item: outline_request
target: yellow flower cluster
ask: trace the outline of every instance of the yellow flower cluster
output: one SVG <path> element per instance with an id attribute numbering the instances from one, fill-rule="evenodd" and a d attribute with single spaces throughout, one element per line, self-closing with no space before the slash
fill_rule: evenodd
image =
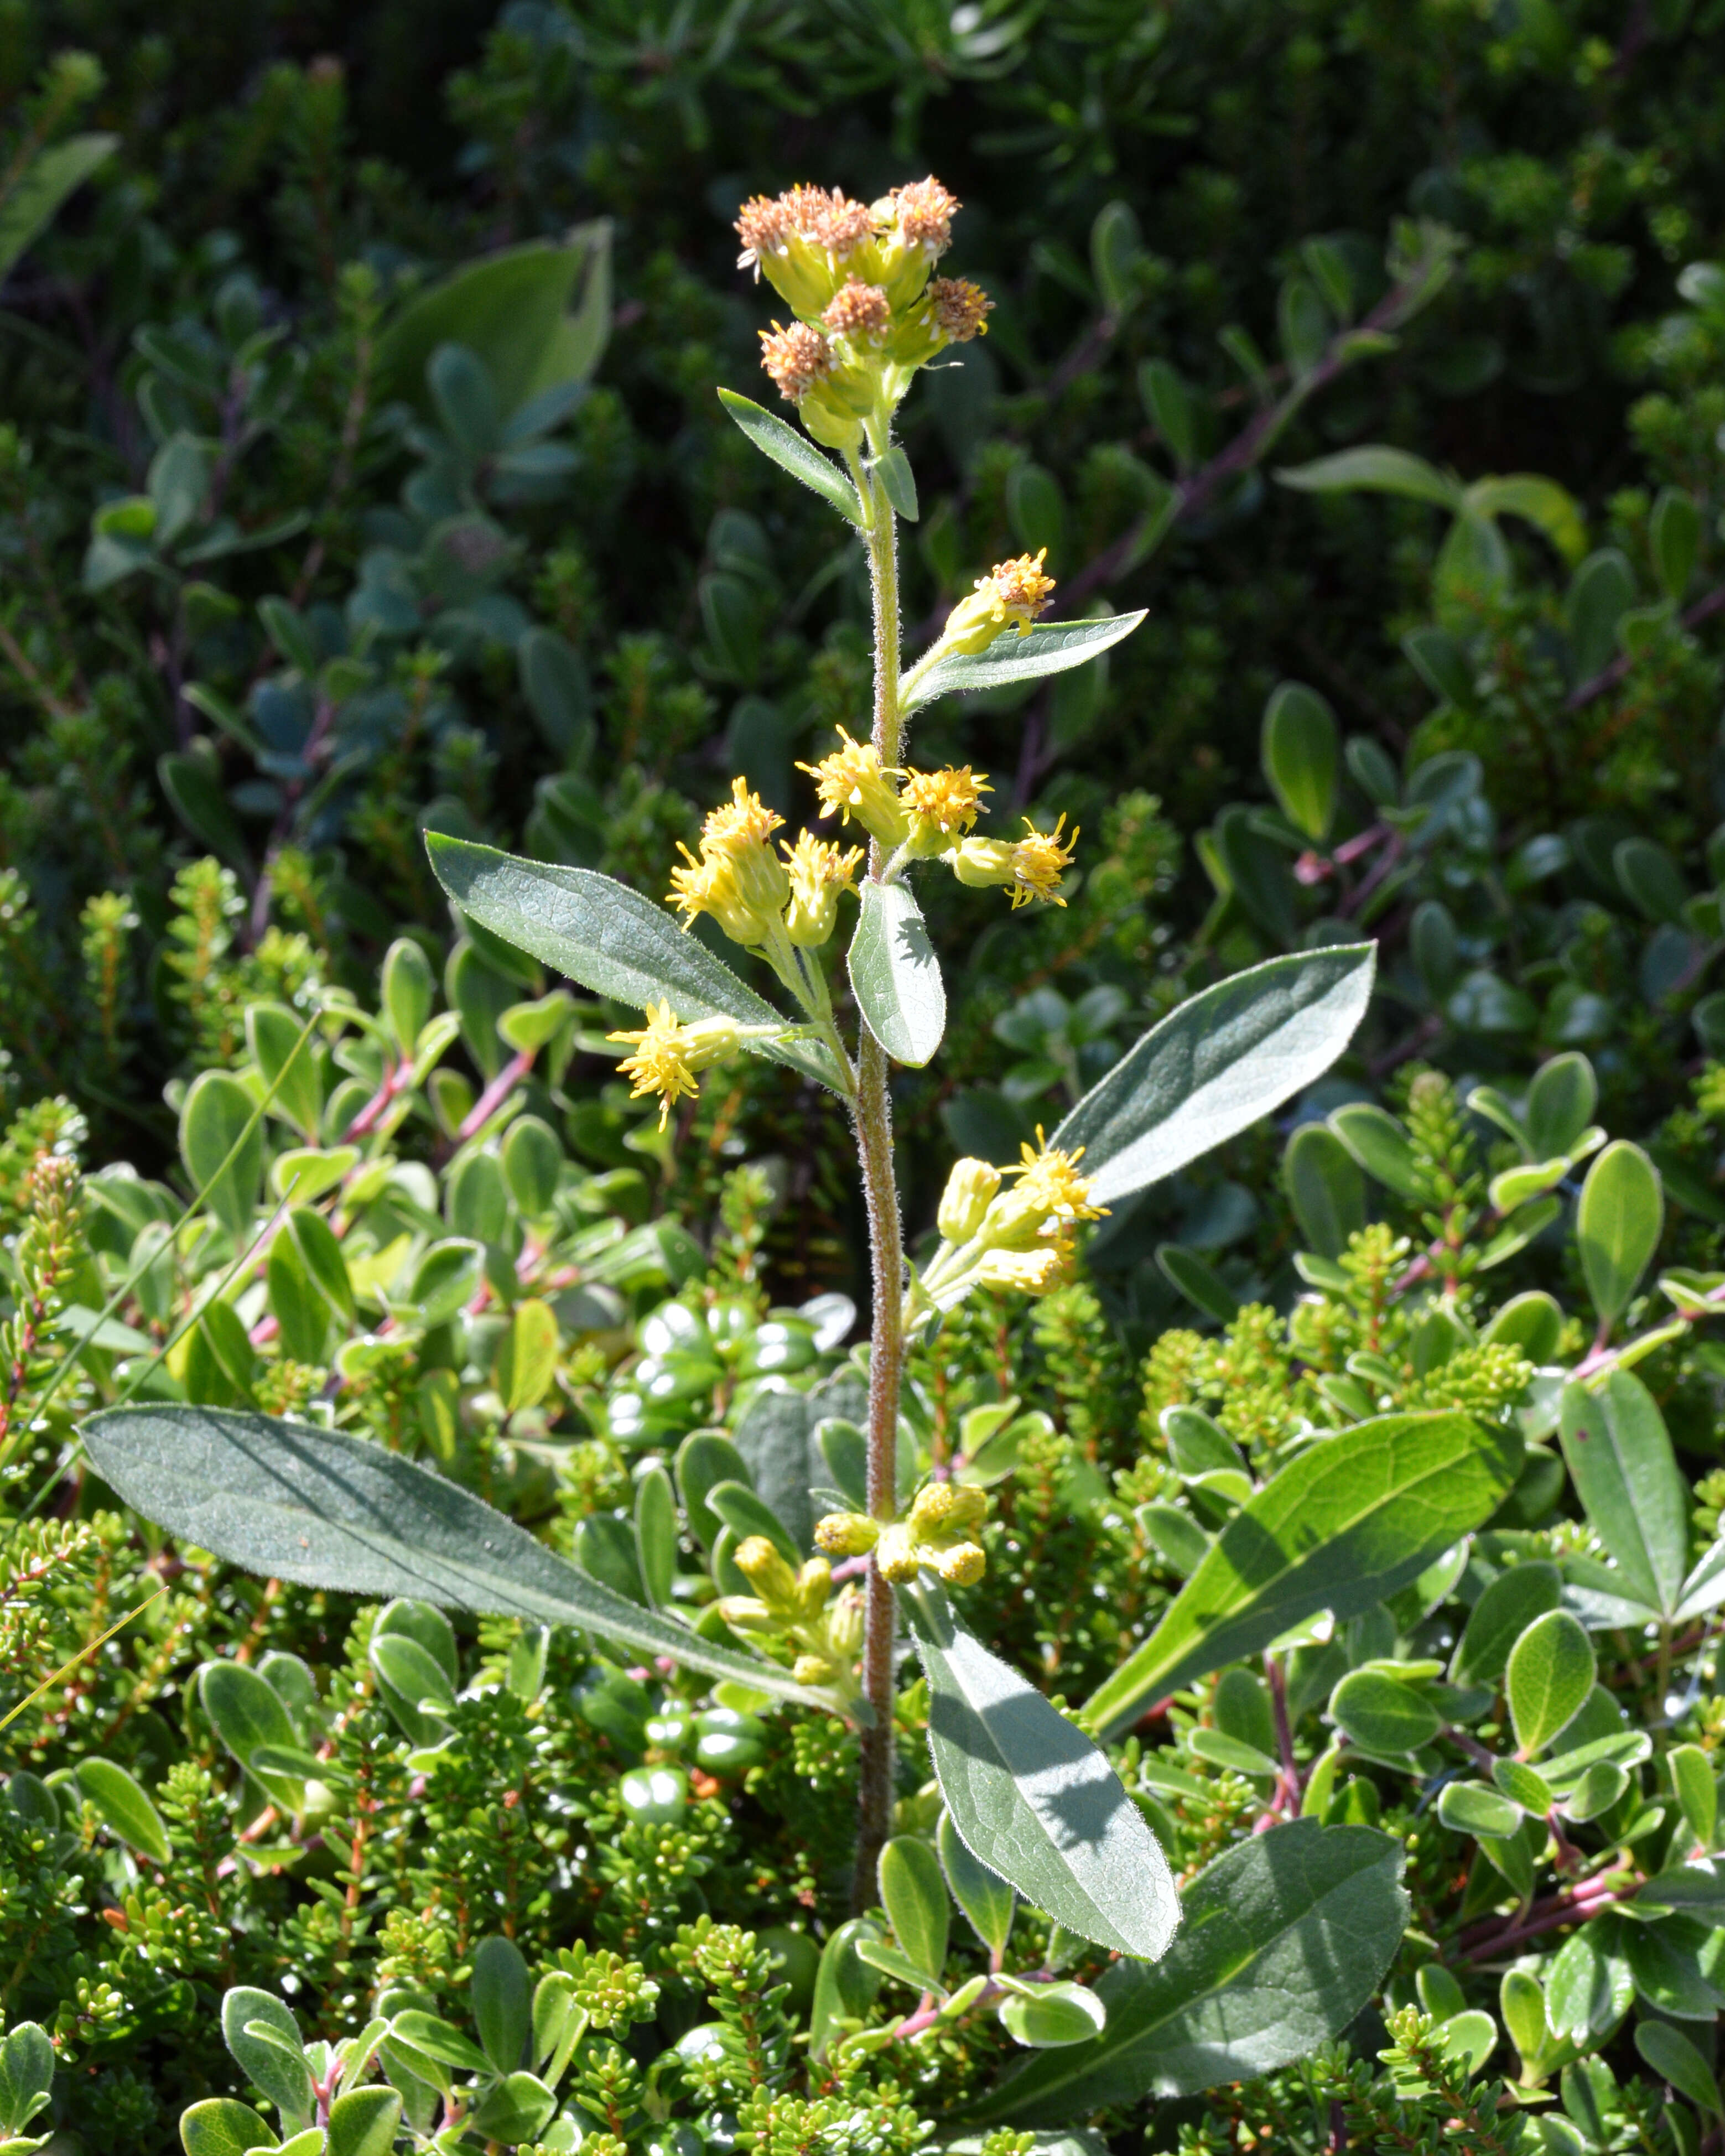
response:
<path id="1" fill-rule="evenodd" d="M 784 820 L 749 791 L 744 778 L 732 781 L 732 801 L 711 812 L 704 821 L 698 857 L 680 843 L 686 866 L 671 870 L 670 901 L 684 914 L 685 928 L 700 913 L 709 913 L 731 939 L 748 947 L 772 944 L 780 937 L 803 946 L 823 943 L 833 932 L 839 892 L 851 886 L 863 857 L 859 848 L 846 852 L 804 833 L 793 847 L 780 842 L 781 861 L 769 842 Z"/>
<path id="2" fill-rule="evenodd" d="M 815 1526 L 816 1545 L 831 1555 L 850 1557 L 874 1552 L 875 1566 L 884 1578 L 897 1584 L 913 1582 L 924 1565 L 934 1569 L 947 1585 L 972 1585 L 983 1578 L 986 1567 L 986 1555 L 977 1537 L 988 1515 L 989 1500 L 982 1489 L 940 1481 L 927 1485 L 918 1492 L 904 1519 L 884 1524 L 858 1512 L 827 1514 Z"/>
<path id="3" fill-rule="evenodd" d="M 796 404 L 810 433 L 832 447 L 854 449 L 865 418 L 901 400 L 914 372 L 942 350 L 984 334 L 993 301 L 969 280 L 932 278 L 932 267 L 950 244 L 957 199 L 932 175 L 865 205 L 834 190 L 801 184 L 773 198 L 757 195 L 743 205 L 735 226 L 742 244 L 738 266 L 767 276 L 798 319 L 762 332 L 762 364 L 784 399 Z"/>
<path id="4" fill-rule="evenodd" d="M 742 1540 L 734 1553 L 736 1563 L 754 1591 L 751 1596 L 722 1596 L 716 1606 L 726 1625 L 791 1662 L 792 1674 L 800 1684 L 834 1684 L 846 1697 L 855 1693 L 854 1661 L 862 1640 L 863 1603 L 855 1589 L 847 1586 L 833 1598 L 831 1566 L 825 1556 L 817 1556 L 794 1568 L 768 1537 L 752 1535 Z"/>
<path id="5" fill-rule="evenodd" d="M 1021 1147 L 1021 1162 L 1004 1172 L 1016 1182 L 1008 1189 L 1001 1170 L 979 1158 L 961 1158 L 952 1168 L 937 1214 L 942 1244 L 918 1283 L 924 1309 L 949 1308 L 978 1284 L 1041 1295 L 1064 1283 L 1071 1276 L 1074 1223 L 1102 1217 L 1106 1209 L 1095 1203 L 1091 1182 L 1078 1168 L 1083 1148 L 1071 1153 L 1048 1144 L 1039 1126 L 1036 1147 Z"/>

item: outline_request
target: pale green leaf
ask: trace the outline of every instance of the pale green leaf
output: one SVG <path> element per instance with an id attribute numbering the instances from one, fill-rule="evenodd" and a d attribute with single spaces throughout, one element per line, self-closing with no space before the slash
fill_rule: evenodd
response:
<path id="1" fill-rule="evenodd" d="M 51 222 L 68 198 L 108 159 L 121 141 L 117 134 L 90 132 L 76 135 L 39 151 L 0 198 L 0 279 L 3 279 L 13 264 Z"/>
<path id="2" fill-rule="evenodd" d="M 1691 1495 L 1679 1470 L 1662 1416 L 1651 1394 L 1632 1373 L 1614 1369 L 1597 1392 L 1573 1382 L 1563 1389 L 1559 1438 L 1572 1480 L 1590 1522 L 1622 1576 L 1629 1594 L 1670 1618 L 1686 1601 Z"/>
<path id="3" fill-rule="evenodd" d="M 724 1015 L 747 1026 L 787 1025 L 787 1020 L 678 924 L 670 912 L 620 883 L 592 871 L 512 856 L 491 848 L 432 832 L 426 839 L 431 865 L 447 893 L 462 911 L 481 926 L 601 996 L 640 1009 L 668 998 L 679 1021 Z M 827 1052 L 815 1043 L 752 1044 L 760 1052 L 838 1089 L 839 1076 Z"/>
<path id="4" fill-rule="evenodd" d="M 1080 666 L 1101 655 L 1135 630 L 1147 616 L 1141 611 L 1129 614 L 1038 624 L 1022 635 L 1008 629 L 981 654 L 948 655 L 936 661 L 927 671 L 907 675 L 902 708 L 908 713 L 942 696 L 970 692 L 1034 680 Z"/>
<path id="5" fill-rule="evenodd" d="M 733 1654 L 602 1586 L 475 1496 L 401 1456 L 349 1435 L 248 1413 L 147 1404 L 99 1414 L 83 1427 L 94 1468 L 134 1508 L 182 1537 L 258 1573 L 381 1600 L 403 1594 L 445 1607 L 575 1626 L 696 1670 L 831 1710 L 828 1696 L 794 1683 L 783 1670 Z"/>
<path id="6" fill-rule="evenodd" d="M 1274 958 L 1225 980 L 1189 999 L 1143 1036 L 1068 1115 L 1050 1142 L 1070 1152 L 1081 1146 L 1097 1201 L 1109 1204 L 1169 1175 L 1256 1122 L 1322 1074 L 1344 1049 L 1364 1013 L 1373 977 L 1375 945 L 1337 946 Z"/>
<path id="7" fill-rule="evenodd" d="M 929 1686 L 929 1741 L 937 1774 L 955 1829 L 971 1853 L 1040 1910 L 1080 1936 L 1125 1954 L 1153 1958 L 1165 1951 L 1178 1916 L 1178 1900 L 1168 1861 L 1146 1822 L 1100 1751 L 1039 1692 L 957 1623 L 942 1590 L 927 1573 L 921 1586 L 901 1594 Z"/>
<path id="8" fill-rule="evenodd" d="M 914 896 L 903 882 L 885 883 L 870 880 L 861 884 L 860 918 L 847 956 L 848 972 L 857 1004 L 872 1034 L 894 1061 L 911 1067 L 926 1065 L 938 1048 L 946 1026 L 946 1000 L 938 963 Z"/>
<path id="9" fill-rule="evenodd" d="M 824 499 L 854 525 L 860 527 L 865 521 L 861 502 L 850 478 L 814 444 L 775 415 L 733 391 L 721 388 L 717 393 L 721 404 L 755 448 Z"/>
<path id="10" fill-rule="evenodd" d="M 1314 492 L 1372 491 L 1387 493 L 1455 510 L 1461 506 L 1465 494 L 1461 481 L 1409 452 L 1385 444 L 1362 444 L 1296 467 L 1278 469 L 1274 475 L 1281 484 L 1299 490 Z"/>

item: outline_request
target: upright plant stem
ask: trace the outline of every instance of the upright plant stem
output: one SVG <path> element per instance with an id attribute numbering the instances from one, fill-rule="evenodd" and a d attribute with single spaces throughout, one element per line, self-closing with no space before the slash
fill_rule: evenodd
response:
<path id="1" fill-rule="evenodd" d="M 870 1513 L 889 1521 L 895 1512 L 897 1419 L 903 1358 L 901 1229 L 893 1163 L 887 1058 L 865 1024 L 860 1029 L 855 1127 L 870 1236 L 873 1303 L 867 1434 L 867 1496 Z M 861 1734 L 860 1816 L 852 1901 L 860 1910 L 874 1901 L 877 1857 L 891 1830 L 894 1784 L 894 1601 L 891 1588 L 871 1566 L 867 1576 L 862 1685 L 875 1718 Z M 852 463 L 871 516 L 867 539 L 873 598 L 875 654 L 873 742 L 884 766 L 894 765 L 899 754 L 900 618 L 894 514 L 881 487 Z M 878 880 L 884 866 L 883 850 L 876 841 L 870 845 L 870 875 Z"/>

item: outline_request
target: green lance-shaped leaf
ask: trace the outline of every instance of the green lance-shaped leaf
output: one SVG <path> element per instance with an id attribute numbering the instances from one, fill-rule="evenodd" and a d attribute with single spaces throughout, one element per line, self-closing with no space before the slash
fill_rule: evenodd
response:
<path id="1" fill-rule="evenodd" d="M 473 1954 L 471 1996 L 474 2018 L 482 2046 L 496 2072 L 512 2073 L 521 2066 L 532 2025 L 532 1983 L 521 1949 L 509 1938 L 498 1933 L 482 1939 Z"/>
<path id="2" fill-rule="evenodd" d="M 485 846 L 434 833 L 426 836 L 432 865 L 447 894 L 468 917 L 594 993 L 641 1009 L 667 998 L 680 1021 L 723 1015 L 747 1026 L 784 1026 L 785 1019 L 691 936 L 684 932 L 670 912 L 614 880 L 591 871 L 515 857 Z M 752 1043 L 759 1051 L 838 1090 L 840 1077 L 827 1051 L 814 1042 Z"/>
<path id="3" fill-rule="evenodd" d="M 880 1896 L 898 1948 L 923 1976 L 936 1985 L 941 1982 L 946 1959 L 951 1916 L 947 1892 L 939 1859 L 927 1842 L 910 1835 L 890 1839 L 880 1854 L 877 1875 Z"/>
<path id="4" fill-rule="evenodd" d="M 1668 1619 L 1674 1616 L 1682 1599 L 1687 1568 L 1690 1527 L 1688 1487 L 1678 1468 L 1663 1419 L 1651 1394 L 1632 1373 L 1614 1369 L 1597 1393 L 1574 1383 L 1563 1389 L 1559 1440 L 1578 1495 L 1591 1524 L 1620 1572 L 1627 1591 Z"/>
<path id="5" fill-rule="evenodd" d="M 203 1072 L 189 1088 L 181 1115 L 180 1147 L 186 1168 L 195 1187 L 205 1190 L 205 1202 L 218 1220 L 237 1239 L 251 1225 L 263 1173 L 263 1136 L 261 1124 L 254 1120 L 254 1101 L 240 1081 L 230 1073 L 214 1070 Z"/>
<path id="6" fill-rule="evenodd" d="M 1327 1608 L 1338 1620 L 1359 1614 L 1415 1579 L 1425 1566 L 1488 1518 L 1513 1484 L 1523 1456 L 1519 1432 L 1484 1427 L 1463 1414 L 1430 1412 L 1390 1415 L 1365 1422 L 1301 1452 L 1226 1524 L 1152 1635 L 1100 1688 L 1083 1710 L 1084 1724 L 1105 1742 L 1127 1729 L 1153 1701 L 1230 1661 L 1259 1652 L 1291 1626 Z"/>
<path id="7" fill-rule="evenodd" d="M 716 392 L 724 408 L 755 448 L 824 499 L 850 522 L 860 528 L 865 521 L 861 503 L 850 479 L 814 444 L 770 412 L 735 392 L 721 388 Z"/>
<path id="8" fill-rule="evenodd" d="M 1071 1111 L 1050 1142 L 1070 1152 L 1081 1146 L 1097 1201 L 1110 1204 L 1165 1178 L 1254 1123 L 1322 1075 L 1346 1046 L 1364 1012 L 1374 976 L 1374 945 L 1337 946 L 1271 959 L 1194 996 L 1145 1034 Z"/>
<path id="9" fill-rule="evenodd" d="M 444 1606 L 575 1626 L 706 1673 L 833 1712 L 830 1696 L 796 1684 L 781 1670 L 721 1649 L 600 1585 L 477 1498 L 404 1458 L 345 1435 L 235 1411 L 148 1404 L 99 1414 L 83 1427 L 95 1471 L 135 1509 L 182 1537 L 258 1573 L 381 1600 L 402 1594 Z"/>
<path id="10" fill-rule="evenodd" d="M 1278 469 L 1274 475 L 1280 483 L 1298 490 L 1315 492 L 1375 491 L 1391 494 L 1455 510 L 1461 508 L 1465 494 L 1461 481 L 1410 453 L 1389 445 L 1363 444 L 1296 467 Z"/>
<path id="11" fill-rule="evenodd" d="M 914 670 L 907 679 L 902 708 L 907 713 L 942 696 L 979 690 L 1030 681 L 1071 670 L 1100 656 L 1135 630 L 1147 616 L 1142 610 L 1131 614 L 1038 624 L 1024 635 L 1005 632 L 983 653 L 944 656 L 920 675 Z"/>
<path id="12" fill-rule="evenodd" d="M 116 134 L 93 132 L 78 134 L 39 152 L 8 189 L 0 203 L 0 280 L 49 223 L 69 197 L 105 162 L 118 146 L 121 138 Z"/>
<path id="13" fill-rule="evenodd" d="M 1663 1224 L 1663 1201 L 1660 1175 L 1645 1153 L 1632 1142 L 1620 1140 L 1606 1147 L 1597 1157 L 1584 1182 L 1576 1217 L 1577 1240 L 1584 1275 L 1602 1325 L 1609 1329 L 1625 1309 L 1657 1246 Z"/>
<path id="14" fill-rule="evenodd" d="M 1017 1898 L 1011 1885 L 978 1859 L 959 1834 L 949 1811 L 942 1811 L 937 1832 L 937 1855 L 949 1889 L 979 1938 L 993 1956 L 1003 1953 L 1011 1932 Z"/>
<path id="15" fill-rule="evenodd" d="M 1339 732 L 1332 709 L 1322 695 L 1298 682 L 1283 681 L 1273 690 L 1265 711 L 1260 752 L 1265 774 L 1286 816 L 1307 838 L 1317 844 L 1327 837 L 1334 816 L 1339 759 Z"/>
<path id="16" fill-rule="evenodd" d="M 172 1852 L 164 1824 L 151 1799 L 139 1782 L 118 1762 L 94 1755 L 80 1762 L 74 1778 L 80 1796 L 92 1804 L 105 1825 L 121 1840 L 161 1865 L 168 1864 Z"/>
<path id="17" fill-rule="evenodd" d="M 1558 1609 L 1537 1619 L 1518 1639 L 1508 1656 L 1504 1684 L 1520 1753 L 1530 1759 L 1546 1748 L 1576 1716 L 1591 1692 L 1596 1672 L 1594 1652 L 1584 1626 L 1568 1611 Z"/>
<path id="18" fill-rule="evenodd" d="M 1635 2044 L 1641 2058 L 1656 2076 L 1705 2112 L 1717 2118 L 1723 2115 L 1718 2084 L 1706 2058 L 1690 2039 L 1667 2023 L 1645 2020 L 1635 2027 Z"/>
<path id="19" fill-rule="evenodd" d="M 1254 2079 L 1310 2052 L 1350 2022 L 1373 1991 L 1401 1939 L 1408 1900 L 1399 1884 L 1404 1852 L 1392 1838 L 1365 1826 L 1324 1827 L 1304 1819 L 1235 1845 L 1194 1881 L 1183 1895 L 1182 1932 L 1158 1965 L 1123 1960 L 1105 1972 L 1096 1988 L 1108 2019 L 1096 2040 L 1029 2060 L 964 2112 L 966 2123 L 1060 2126 L 1108 2104 L 1189 2096 L 1218 2084 Z"/>
<path id="20" fill-rule="evenodd" d="M 1153 1959 L 1165 1951 L 1178 1917 L 1178 1902 L 1168 1863 L 1145 1820 L 1099 1750 L 1035 1689 L 959 1625 L 942 1589 L 925 1573 L 922 1584 L 901 1595 L 929 1686 L 929 1742 L 937 1775 L 954 1826 L 973 1854 L 1044 1912 L 1078 1935 L 1122 1953 Z"/>
<path id="21" fill-rule="evenodd" d="M 946 1021 L 946 998 L 938 963 L 915 898 L 906 884 L 869 881 L 861 886 L 860 919 L 848 952 L 848 971 L 857 1004 L 872 1034 L 894 1061 L 915 1068 L 927 1065 L 939 1047 Z"/>

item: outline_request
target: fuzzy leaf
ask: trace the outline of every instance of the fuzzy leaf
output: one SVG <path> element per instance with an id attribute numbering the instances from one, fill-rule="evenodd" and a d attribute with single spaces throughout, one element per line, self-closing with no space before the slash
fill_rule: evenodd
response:
<path id="1" fill-rule="evenodd" d="M 666 998 L 680 1022 L 721 1014 L 746 1025 L 784 1025 L 789 1023 L 676 922 L 671 913 L 623 884 L 593 871 L 535 861 L 441 834 L 428 833 L 427 846 L 433 869 L 452 901 L 473 921 L 596 993 L 639 1009 Z M 813 1043 L 756 1044 L 762 1053 L 833 1086 L 839 1076 L 826 1052 Z"/>
<path id="2" fill-rule="evenodd" d="M 722 405 L 755 448 L 824 499 L 854 525 L 860 527 L 865 521 L 861 503 L 850 479 L 821 450 L 774 414 L 736 393 L 722 388 L 717 393 Z"/>
<path id="3" fill-rule="evenodd" d="M 1098 1202 L 1110 1204 L 1167 1177 L 1247 1127 L 1318 1077 L 1345 1048 L 1363 1014 L 1373 978 L 1375 945 L 1335 946 L 1271 959 L 1194 996 L 1145 1034 L 1072 1110 L 1050 1142 L 1070 1152 L 1081 1146 Z"/>
<path id="4" fill-rule="evenodd" d="M 946 1026 L 946 1000 L 940 970 L 916 901 L 906 885 L 870 880 L 862 884 L 860 919 L 847 955 L 848 971 L 857 1004 L 872 1034 L 894 1061 L 916 1069 L 926 1065 L 937 1050 Z"/>
<path id="5" fill-rule="evenodd" d="M 907 713 L 942 696 L 1003 686 L 1067 671 L 1101 655 L 1136 629 L 1147 616 L 1142 613 L 1038 625 L 1022 636 L 1009 630 L 981 654 L 950 655 L 939 660 L 908 688 L 902 707 Z"/>
<path id="6" fill-rule="evenodd" d="M 1178 1917 L 1178 1897 L 1166 1858 L 1145 1821 L 1100 1751 L 1040 1693 L 958 1624 L 941 1588 L 925 1573 L 923 1585 L 901 1594 L 930 1688 L 929 1739 L 936 1771 L 954 1826 L 971 1853 L 1040 1909 L 1078 1935 L 1124 1954 L 1154 1958 L 1165 1951 Z"/>
<path id="7" fill-rule="evenodd" d="M 109 1410 L 85 1424 L 85 1444 L 98 1473 L 134 1508 L 180 1537 L 256 1573 L 381 1600 L 403 1594 L 446 1607 L 572 1625 L 778 1696 L 831 1707 L 828 1697 L 793 1683 L 783 1671 L 711 1645 L 676 1624 L 628 1601 L 571 1565 L 478 1498 L 404 1458 L 355 1438 L 257 1414 L 167 1404 Z"/>

